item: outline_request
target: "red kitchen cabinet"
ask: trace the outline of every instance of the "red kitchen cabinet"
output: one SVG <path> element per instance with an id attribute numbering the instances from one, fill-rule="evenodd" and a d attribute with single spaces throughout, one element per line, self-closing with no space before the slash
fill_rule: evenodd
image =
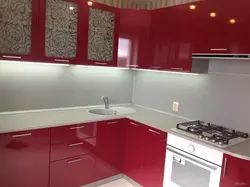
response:
<path id="1" fill-rule="evenodd" d="M 143 68 L 147 68 L 151 60 L 150 47 L 149 48 L 150 43 L 150 39 L 151 15 L 151 11 L 147 10 L 122 9 L 120 11 L 120 30 L 119 37 L 118 60 L 118 67 Z"/>
<path id="2" fill-rule="evenodd" d="M 0 137 L 0 163 L 1 167 L 0 174 L 0 185 L 4 187 L 44 187 L 48 186 L 49 178 L 49 129 L 43 129 L 39 130 L 36 130 L 17 132 L 1 134 Z"/>
<path id="3" fill-rule="evenodd" d="M 81 30 L 81 23 L 84 19 L 84 9 L 80 5 L 80 0 L 40 0 L 39 25 L 39 61 L 42 62 L 63 63 L 70 64 L 75 64 L 79 60 L 80 56 L 79 50 L 80 48 L 80 31 L 81 31 L 81 35 L 85 35 L 84 30 Z"/>
<path id="4" fill-rule="evenodd" d="M 114 7 L 109 6 L 95 2 L 90 3 L 86 1 L 82 1 L 81 4 L 84 10 L 84 17 L 85 15 L 84 21 L 80 24 L 83 29 L 84 33 L 81 32 L 81 39 L 80 52 L 82 55 L 81 60 L 77 64 L 85 65 L 100 66 L 109 66 L 116 67 L 117 65 L 118 37 L 119 39 L 119 20 L 120 22 L 119 13 L 119 9 Z"/>
<path id="5" fill-rule="evenodd" d="M 93 123 L 74 124 L 76 125 L 63 126 L 52 128 L 51 129 L 51 144 L 64 143 L 64 142 L 66 143 L 71 142 L 69 143 L 81 141 L 84 139 L 89 138 L 97 136 L 96 135 L 97 122 L 92 122 Z"/>
<path id="6" fill-rule="evenodd" d="M 221 176 L 220 187 L 238 187 L 242 186 L 246 187 L 250 187 L 250 161 L 241 159 L 228 155 L 224 154 L 224 160 L 222 168 L 222 172 Z"/>
<path id="7" fill-rule="evenodd" d="M 128 120 L 127 124 L 126 135 L 126 141 L 124 149 L 124 174 L 126 175 L 143 186 L 148 187 L 163 187 L 163 182 L 164 170 L 166 150 L 166 143 L 167 133 L 161 131 L 131 120 Z"/>
<path id="8" fill-rule="evenodd" d="M 143 159 L 145 152 L 143 152 L 144 144 L 143 139 L 144 141 L 143 132 L 145 127 L 141 124 L 140 123 L 128 120 L 127 122 L 126 131 L 126 140 L 124 150 L 123 172 L 123 173 L 141 185 L 144 179 L 143 162 Z"/>
<path id="9" fill-rule="evenodd" d="M 249 1 L 245 0 L 237 2 L 232 0 L 226 1 L 224 0 L 214 1 L 202 1 L 196 3 L 196 9 L 192 11 L 196 13 L 196 15 L 193 21 L 194 31 L 195 45 L 193 53 L 209 53 L 232 54 L 245 54 L 249 53 L 250 49 L 248 33 L 249 33 L 249 23 L 250 17 L 247 12 L 248 12 L 247 8 L 249 5 Z"/>
<path id="10" fill-rule="evenodd" d="M 172 7 L 165 10 L 167 11 L 165 19 L 167 29 L 169 30 L 166 36 L 166 37 L 170 38 L 170 42 L 169 57 L 167 65 L 167 69 L 171 70 L 172 71 L 180 71 L 189 72 L 191 71 L 192 63 L 192 54 L 194 42 L 193 33 L 193 22 L 192 22 L 195 17 L 195 13 L 189 8 L 190 4 L 183 4 L 185 5 L 180 5 Z"/>
<path id="11" fill-rule="evenodd" d="M 0 2 L 0 8 L 1 12 L 0 21 L 0 33 L 1 31 L 0 40 L 0 59 L 4 60 L 33 61 L 36 60 L 38 51 L 39 34 L 38 35 L 39 27 L 38 17 L 39 15 L 39 1 L 35 0 L 25 0 L 21 2 L 17 2 L 16 0 L 6 0 Z"/>
<path id="12" fill-rule="evenodd" d="M 125 138 L 125 119 L 119 119 L 115 120 L 112 120 L 100 122 L 99 121 L 97 130 L 96 149 L 96 176 L 95 180 L 99 180 L 113 176 L 121 173 L 122 169 L 123 154 L 123 150 Z"/>
<path id="13" fill-rule="evenodd" d="M 87 154 L 87 155 L 80 156 L 68 159 L 52 162 L 50 168 L 50 187 L 62 187 L 60 186 L 67 187 L 81 186 L 90 183 L 94 181 L 95 163 L 95 159 L 91 154 Z"/>
<path id="14" fill-rule="evenodd" d="M 143 139 L 143 147 L 144 145 L 142 161 L 143 159 L 143 173 L 141 174 L 145 177 L 143 177 L 142 186 L 147 187 L 162 187 L 163 185 L 164 171 L 165 159 L 166 151 L 167 133 L 150 127 L 147 127 L 144 132 Z"/>
<path id="15" fill-rule="evenodd" d="M 168 11 L 168 8 L 164 9 L 157 9 L 152 11 L 152 22 L 150 34 L 150 45 L 148 46 L 150 49 L 151 56 L 150 61 L 147 67 L 147 69 L 163 70 L 167 70 L 168 66 L 167 65 L 169 61 L 170 49 L 170 35 L 169 37 L 170 28 L 166 20 L 166 16 Z"/>

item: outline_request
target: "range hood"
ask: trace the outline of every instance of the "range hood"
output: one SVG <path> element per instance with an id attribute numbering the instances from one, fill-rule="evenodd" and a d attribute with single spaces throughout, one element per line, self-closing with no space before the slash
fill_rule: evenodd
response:
<path id="1" fill-rule="evenodd" d="M 250 54 L 222 54 L 206 53 L 193 53 L 192 56 L 193 59 L 229 59 L 233 60 L 231 59 L 240 60 L 250 60 Z"/>

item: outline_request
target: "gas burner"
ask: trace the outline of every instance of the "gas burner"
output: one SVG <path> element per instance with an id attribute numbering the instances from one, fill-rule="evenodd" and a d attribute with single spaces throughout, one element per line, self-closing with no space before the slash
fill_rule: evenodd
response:
<path id="1" fill-rule="evenodd" d="M 215 125 L 201 121 L 197 120 L 199 121 L 194 121 L 183 123 L 181 123 L 177 124 L 177 129 L 183 131 L 185 131 L 197 137 L 202 141 L 204 141 L 211 144 L 222 147 L 226 147 L 245 141 L 248 137 L 248 133 L 245 133 L 237 131 L 236 130 L 227 128 L 220 126 Z"/>

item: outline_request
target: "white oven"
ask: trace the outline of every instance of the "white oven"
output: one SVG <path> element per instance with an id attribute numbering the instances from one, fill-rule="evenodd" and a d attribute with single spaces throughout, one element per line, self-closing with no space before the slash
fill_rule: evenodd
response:
<path id="1" fill-rule="evenodd" d="M 165 166 L 164 183 L 163 187 L 219 187 L 220 181 L 222 163 L 223 157 L 223 153 L 213 149 L 194 142 L 180 137 L 172 134 L 168 134 L 168 142 L 166 156 Z"/>

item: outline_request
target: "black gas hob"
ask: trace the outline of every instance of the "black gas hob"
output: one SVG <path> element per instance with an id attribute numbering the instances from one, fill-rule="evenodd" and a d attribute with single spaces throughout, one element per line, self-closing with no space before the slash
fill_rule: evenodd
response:
<path id="1" fill-rule="evenodd" d="M 203 140 L 214 144 L 223 145 L 228 145 L 233 144 L 237 141 L 238 142 L 242 142 L 243 140 L 248 138 L 248 133 L 245 133 L 237 131 L 236 130 L 223 127 L 197 120 L 198 121 L 194 121 L 182 123 L 177 124 L 177 129 L 184 131 L 191 134 L 197 135 L 197 137 Z"/>

